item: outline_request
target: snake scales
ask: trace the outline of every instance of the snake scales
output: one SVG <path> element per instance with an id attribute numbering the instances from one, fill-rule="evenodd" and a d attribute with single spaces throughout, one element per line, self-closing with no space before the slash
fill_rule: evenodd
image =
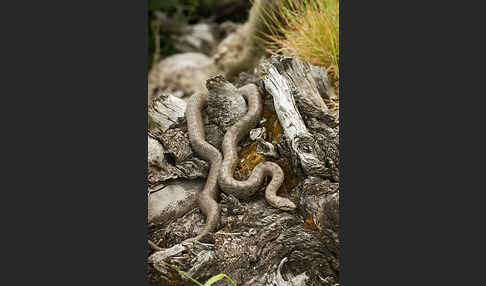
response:
<path id="1" fill-rule="evenodd" d="M 195 93 L 189 100 L 185 114 L 187 122 L 189 137 L 191 145 L 195 152 L 205 160 L 210 162 L 210 169 L 205 186 L 201 192 L 199 193 L 197 198 L 200 209 L 206 215 L 207 219 L 206 225 L 203 231 L 197 236 L 187 241 L 198 240 L 208 233 L 213 231 L 218 225 L 220 218 L 220 207 L 216 200 L 218 195 L 218 190 L 217 179 L 222 160 L 222 155 L 217 149 L 205 140 L 204 127 L 202 116 L 202 109 L 207 106 L 208 99 L 207 94 Z"/>
<path id="2" fill-rule="evenodd" d="M 220 207 L 216 200 L 218 195 L 218 184 L 224 192 L 242 199 L 248 198 L 258 190 L 266 176 L 270 176 L 271 180 L 265 191 L 265 198 L 271 205 L 282 210 L 292 210 L 296 208 L 295 204 L 287 198 L 280 197 L 275 194 L 284 180 L 284 174 L 282 170 L 276 163 L 270 162 L 259 163 L 246 181 L 239 181 L 233 178 L 233 174 L 237 161 L 237 144 L 249 131 L 257 125 L 263 114 L 262 100 L 257 88 L 253 83 L 240 88 L 241 93 L 248 103 L 248 112 L 231 127 L 227 131 L 223 139 L 222 148 L 224 159 L 219 151 L 205 140 L 204 127 L 202 117 L 202 109 L 207 106 L 208 100 L 207 94 L 195 93 L 190 99 L 187 106 L 186 115 L 189 136 L 191 145 L 195 152 L 205 160 L 210 162 L 210 171 L 204 188 L 198 195 L 198 205 L 207 218 L 206 226 L 199 235 L 186 241 L 198 240 L 207 234 L 214 231 L 220 220 Z"/>

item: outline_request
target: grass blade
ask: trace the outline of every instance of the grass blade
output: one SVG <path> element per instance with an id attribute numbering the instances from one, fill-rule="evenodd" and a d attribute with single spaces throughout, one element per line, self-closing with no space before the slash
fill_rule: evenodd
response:
<path id="1" fill-rule="evenodd" d="M 210 278 L 203 286 L 209 286 L 218 281 L 223 279 L 227 279 L 233 286 L 237 286 L 236 285 L 226 274 L 221 273 L 221 274 L 216 275 Z"/>

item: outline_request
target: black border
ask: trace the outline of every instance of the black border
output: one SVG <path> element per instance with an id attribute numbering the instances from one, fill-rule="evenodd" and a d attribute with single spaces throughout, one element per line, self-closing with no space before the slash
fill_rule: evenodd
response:
<path id="1" fill-rule="evenodd" d="M 11 128 L 2 128 L 3 142 L 10 145 L 2 148 L 9 156 L 1 156 L 7 171 L 1 180 L 9 185 L 2 188 L 6 225 L 2 231 L 5 249 L 2 253 L 6 268 L 2 272 L 3 285 L 81 285 L 147 285 L 147 244 L 146 240 L 147 218 L 146 172 L 147 164 L 147 1 L 82 1 L 65 3 L 19 3 L 19 7 L 4 7 L 2 19 L 12 18 L 1 27 L 6 30 L 4 41 L 5 54 L 3 88 L 7 88 L 2 101 L 4 120 Z"/>
<path id="2" fill-rule="evenodd" d="M 83 285 L 147 285 L 146 205 L 147 129 L 147 1 L 87 2 L 73 3 L 33 3 L 3 10 L 13 21 L 1 27 L 7 31 L 3 40 L 5 51 L 2 106 L 4 128 L 1 135 L 5 153 L 2 181 L 9 185 L 3 188 L 6 227 L 3 232 L 5 250 L 2 254 L 9 267 L 3 274 L 17 284 L 41 283 Z M 481 263 L 471 263 L 467 254 L 481 253 L 482 235 L 466 236 L 482 226 L 482 200 L 472 196 L 481 193 L 482 185 L 474 186 L 474 178 L 482 169 L 465 161 L 477 157 L 484 144 L 477 138 L 469 139 L 470 134 L 481 134 L 482 125 L 473 130 L 484 105 L 462 97 L 469 94 L 481 99 L 482 78 L 465 64 L 479 62 L 464 40 L 481 38 L 483 31 L 469 32 L 484 26 L 473 23 L 475 11 L 484 11 L 455 3 L 451 7 L 443 1 L 438 4 L 385 1 L 352 1 L 344 18 L 344 2 L 340 0 L 340 52 L 341 250 L 341 285 L 469 285 L 474 273 L 482 274 Z M 484 55 L 484 49 L 475 44 L 477 54 Z M 343 44 L 344 26 L 347 40 Z M 344 72 L 347 84 L 344 92 Z M 344 45 L 347 52 L 344 64 Z"/>

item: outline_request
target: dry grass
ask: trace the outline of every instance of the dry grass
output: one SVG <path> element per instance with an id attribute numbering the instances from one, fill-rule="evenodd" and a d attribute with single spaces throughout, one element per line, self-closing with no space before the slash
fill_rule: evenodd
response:
<path id="1" fill-rule="evenodd" d="M 272 54 L 281 54 L 294 55 L 302 60 L 311 62 L 314 65 L 325 67 L 332 83 L 337 87 L 339 79 L 339 0 L 305 0 L 301 1 L 289 0 L 275 0 L 277 9 L 267 9 L 263 12 L 265 24 L 269 32 L 265 33 L 260 37 L 263 41 L 266 50 Z"/>

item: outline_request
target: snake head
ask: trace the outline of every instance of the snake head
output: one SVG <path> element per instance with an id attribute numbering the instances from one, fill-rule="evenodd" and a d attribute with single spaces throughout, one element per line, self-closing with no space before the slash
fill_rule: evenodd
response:
<path id="1" fill-rule="evenodd" d="M 291 201 L 289 199 L 281 198 L 283 199 L 279 200 L 278 204 L 276 207 L 281 210 L 286 211 L 291 211 L 296 209 L 296 205 Z"/>

